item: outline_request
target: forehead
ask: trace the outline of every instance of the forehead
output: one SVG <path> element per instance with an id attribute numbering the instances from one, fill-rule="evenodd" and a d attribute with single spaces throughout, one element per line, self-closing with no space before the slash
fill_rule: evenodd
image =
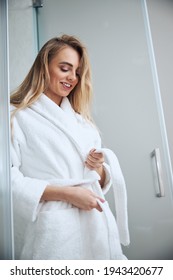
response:
<path id="1" fill-rule="evenodd" d="M 74 49 L 70 47 L 67 46 L 67 47 L 62 48 L 54 57 L 52 60 L 52 62 L 56 62 L 59 63 L 63 62 L 67 62 L 71 64 L 75 67 L 78 67 L 80 62 L 80 56 L 78 52 Z"/>

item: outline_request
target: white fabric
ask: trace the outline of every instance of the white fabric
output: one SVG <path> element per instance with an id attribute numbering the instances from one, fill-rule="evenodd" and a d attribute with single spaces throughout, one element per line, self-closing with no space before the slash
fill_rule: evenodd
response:
<path id="1" fill-rule="evenodd" d="M 13 125 L 13 138 L 11 151 L 12 159 L 12 181 L 14 212 L 15 252 L 16 259 L 122 259 L 126 258 L 122 252 L 120 241 L 125 245 L 129 244 L 129 239 L 127 213 L 127 202 L 125 185 L 123 176 L 117 159 L 113 152 L 107 149 L 102 149 L 105 155 L 106 161 L 104 165 L 106 173 L 106 178 L 104 186 L 102 190 L 98 181 L 100 178 L 97 173 L 86 168 L 84 164 L 85 159 L 90 149 L 94 148 L 101 149 L 101 142 L 100 137 L 96 128 L 84 120 L 80 115 L 75 113 L 70 104 L 67 98 L 64 98 L 60 107 L 43 94 L 42 94 L 38 101 L 29 107 L 17 113 L 14 118 Z M 104 198 L 104 194 L 108 191 L 112 183 L 114 188 L 117 224 L 107 202 L 104 203 L 98 202 L 104 211 L 100 212 L 95 209 L 88 211 L 81 210 L 68 203 L 60 201 L 39 202 L 46 186 L 52 184 L 58 187 L 67 185 L 73 187 L 80 185 L 97 193 L 100 197 Z"/>

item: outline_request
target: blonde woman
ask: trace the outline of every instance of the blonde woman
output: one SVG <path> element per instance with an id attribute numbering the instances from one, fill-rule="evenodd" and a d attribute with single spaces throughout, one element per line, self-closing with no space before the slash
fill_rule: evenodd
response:
<path id="1" fill-rule="evenodd" d="M 126 190 L 124 180 L 116 156 L 109 149 L 102 149 L 99 133 L 92 121 L 90 113 L 90 107 L 92 96 L 91 75 L 90 66 L 86 49 L 80 41 L 74 36 L 63 35 L 49 40 L 40 50 L 30 71 L 21 85 L 11 96 L 12 147 L 11 151 L 12 171 L 11 169 L 13 194 L 14 216 L 15 251 L 15 259 L 125 259 L 121 247 L 121 242 L 125 245 L 129 244 L 126 197 Z M 114 217 L 104 196 L 109 189 L 113 184 L 116 207 L 116 220 Z"/>

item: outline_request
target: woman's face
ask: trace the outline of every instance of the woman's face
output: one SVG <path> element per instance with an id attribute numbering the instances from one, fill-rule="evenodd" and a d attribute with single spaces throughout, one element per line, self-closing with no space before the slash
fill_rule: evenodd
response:
<path id="1" fill-rule="evenodd" d="M 57 104 L 60 105 L 62 98 L 68 96 L 77 84 L 79 80 L 79 69 L 80 57 L 77 51 L 72 48 L 67 46 L 61 50 L 60 51 L 50 62 L 48 67 L 49 71 L 50 79 L 50 83 L 47 88 L 45 92 L 46 95 Z"/>

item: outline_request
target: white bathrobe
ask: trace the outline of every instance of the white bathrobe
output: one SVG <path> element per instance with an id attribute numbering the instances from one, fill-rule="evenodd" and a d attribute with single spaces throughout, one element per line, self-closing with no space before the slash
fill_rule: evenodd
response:
<path id="1" fill-rule="evenodd" d="M 13 137 L 11 153 L 11 159 L 12 167 L 11 172 L 13 196 L 14 220 L 15 254 L 15 259 L 94 259 L 124 259 L 120 243 L 127 245 L 129 244 L 126 189 L 123 176 L 117 159 L 113 152 L 107 149 L 101 149 L 101 141 L 97 129 L 91 124 L 85 121 L 79 114 L 75 113 L 70 104 L 68 98 L 64 98 L 60 107 L 58 106 L 43 93 L 38 101 L 29 107 L 17 113 L 14 118 L 13 123 Z M 114 191 L 116 210 L 116 220 L 113 215 L 107 202 L 102 203 L 98 201 L 103 210 L 102 213 L 95 209 L 88 211 L 81 210 L 68 203 L 60 201 L 39 202 L 46 186 L 51 184 L 58 187 L 67 186 L 74 187 L 78 185 L 89 189 L 98 194 L 102 199 L 112 183 Z M 105 158 L 104 166 L 106 174 L 105 186 L 101 189 L 99 182 L 100 177 L 97 173 L 86 168 L 84 162 L 89 152 L 93 148 L 103 151 Z M 14 107 L 10 108 L 13 112 Z"/>

